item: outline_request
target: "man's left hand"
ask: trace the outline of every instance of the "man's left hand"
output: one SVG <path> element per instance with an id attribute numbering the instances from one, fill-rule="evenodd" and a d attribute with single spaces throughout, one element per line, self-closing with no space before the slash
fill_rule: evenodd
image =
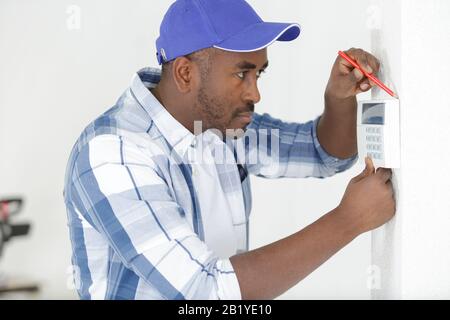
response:
<path id="1" fill-rule="evenodd" d="M 333 66 L 328 84 L 326 90 L 326 96 L 336 99 L 346 99 L 355 96 L 360 93 L 369 91 L 375 84 L 366 77 L 361 72 L 340 56 L 339 55 Z M 349 56 L 349 57 L 358 63 L 364 71 L 375 75 L 378 73 L 380 66 L 379 60 L 369 53 L 361 49 L 352 48 L 344 52 Z"/>

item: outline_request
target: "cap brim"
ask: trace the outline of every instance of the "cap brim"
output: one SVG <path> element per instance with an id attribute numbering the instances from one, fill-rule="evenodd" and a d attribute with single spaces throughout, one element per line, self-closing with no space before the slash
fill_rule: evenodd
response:
<path id="1" fill-rule="evenodd" d="M 301 28 L 299 24 L 278 23 L 268 22 L 264 22 L 253 25 L 244 31 L 221 42 L 213 47 L 227 51 L 238 52 L 251 52 L 261 50 L 269 46 L 276 41 L 291 41 L 297 39 L 301 32 Z"/>

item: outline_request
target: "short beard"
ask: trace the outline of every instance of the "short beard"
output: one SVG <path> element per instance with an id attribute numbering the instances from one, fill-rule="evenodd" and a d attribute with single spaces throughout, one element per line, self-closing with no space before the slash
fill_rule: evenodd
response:
<path id="1" fill-rule="evenodd" d="M 207 93 L 212 91 L 207 86 L 210 79 L 210 72 L 212 65 L 212 56 L 214 53 L 213 49 L 207 49 L 195 54 L 190 58 L 197 62 L 200 72 L 201 84 L 197 96 L 197 100 L 194 110 L 200 115 L 203 122 L 202 125 L 205 131 L 211 129 L 218 129 L 224 136 L 227 125 L 231 122 L 231 118 L 227 123 L 222 123 L 227 114 L 226 111 L 227 107 L 225 103 L 218 98 L 212 97 Z"/>
<path id="2" fill-rule="evenodd" d="M 224 134 L 227 128 L 228 123 L 222 123 L 226 114 L 226 108 L 225 104 L 218 99 L 210 97 L 207 93 L 207 89 L 203 84 L 199 90 L 197 97 L 197 101 L 196 108 L 202 116 L 204 130 L 212 129 L 216 129 L 220 131 Z"/>

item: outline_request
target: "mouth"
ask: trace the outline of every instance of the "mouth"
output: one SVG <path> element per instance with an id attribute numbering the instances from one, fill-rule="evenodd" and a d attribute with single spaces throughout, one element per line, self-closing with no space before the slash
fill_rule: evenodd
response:
<path id="1" fill-rule="evenodd" d="M 241 113 L 237 115 L 237 118 L 245 122 L 251 123 L 250 122 L 252 121 L 253 113 L 254 112 L 244 112 L 246 113 Z"/>

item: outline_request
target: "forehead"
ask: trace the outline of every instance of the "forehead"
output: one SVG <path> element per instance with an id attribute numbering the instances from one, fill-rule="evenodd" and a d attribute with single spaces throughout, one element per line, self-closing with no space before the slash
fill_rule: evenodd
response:
<path id="1" fill-rule="evenodd" d="M 228 67 L 236 67 L 240 63 L 244 62 L 248 62 L 253 64 L 257 66 L 257 68 L 261 68 L 267 62 L 268 58 L 267 53 L 267 48 L 261 50 L 253 52 L 232 52 L 216 49 L 214 57 L 214 63 L 219 66 Z"/>

